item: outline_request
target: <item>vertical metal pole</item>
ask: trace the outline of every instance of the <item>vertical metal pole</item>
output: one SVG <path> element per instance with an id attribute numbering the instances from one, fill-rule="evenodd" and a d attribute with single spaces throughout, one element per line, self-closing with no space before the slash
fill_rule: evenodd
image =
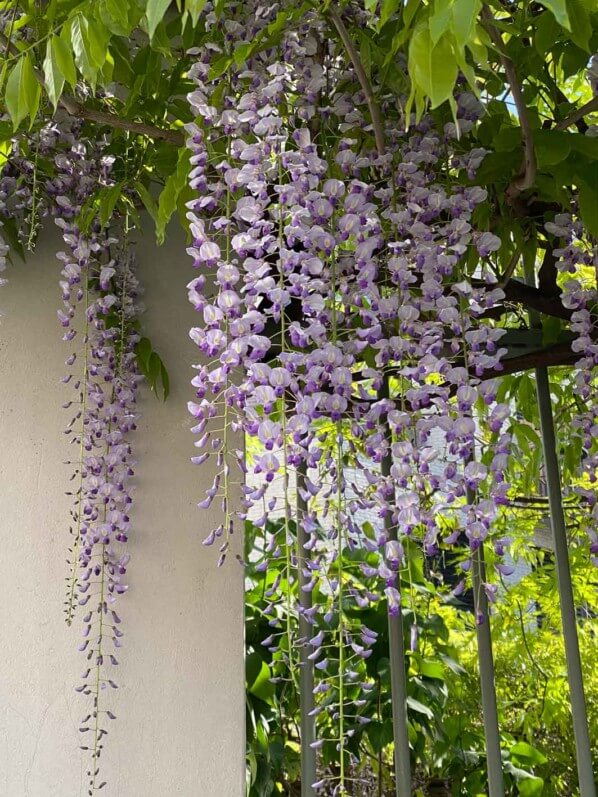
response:
<path id="1" fill-rule="evenodd" d="M 394 749 L 395 781 L 395 797 L 411 797 L 412 792 L 407 702 L 407 669 L 405 651 L 402 604 L 400 604 L 398 616 L 388 616 L 390 675 Z M 390 429 L 387 424 L 388 452 L 381 461 L 381 474 L 384 479 L 390 476 L 392 467 L 391 436 Z M 391 514 L 387 513 L 384 519 L 385 530 L 389 540 L 397 540 L 397 529 L 393 524 Z M 385 376 L 379 398 L 389 398 L 389 390 L 388 376 Z M 400 575 L 397 574 L 397 589 L 400 594 Z"/>
<path id="2" fill-rule="evenodd" d="M 593 771 L 586 704 L 577 631 L 576 616 L 569 561 L 566 528 L 563 507 L 560 470 L 558 460 L 550 392 L 549 373 L 547 367 L 537 367 L 535 371 L 537 400 L 539 412 L 550 515 L 550 522 L 554 547 L 556 572 L 563 631 L 576 755 L 576 760 L 580 792 L 580 797 L 596 797 L 596 789 Z M 530 324 L 534 328 L 541 328 L 540 317 L 536 311 L 529 311 Z M 526 282 L 531 285 L 536 284 L 533 268 L 529 267 L 525 271 Z"/>
<path id="3" fill-rule="evenodd" d="M 486 750 L 489 797 L 503 797 L 504 793 L 503 775 L 498 714 L 495 684 L 495 675 L 488 601 L 483 585 L 486 579 L 483 543 L 472 553 L 472 580 L 476 621 L 476 630 L 482 706 Z M 476 495 L 468 489 L 467 494 L 468 502 L 472 503 Z"/>
<path id="4" fill-rule="evenodd" d="M 411 779 L 409 738 L 408 732 L 406 660 L 403 627 L 403 618 L 402 607 L 400 604 L 398 616 L 388 615 L 389 647 L 391 691 L 394 748 L 395 782 L 396 797 L 411 797 L 412 792 Z M 392 517 L 388 513 L 384 520 L 388 538 L 392 540 L 397 540 L 397 532 L 392 523 Z M 382 477 L 389 476 L 392 463 L 392 454 L 387 454 L 382 461 Z M 400 593 L 400 576 L 397 576 L 397 588 Z"/>
<path id="5" fill-rule="evenodd" d="M 537 394 L 552 531 L 555 555 L 555 560 L 567 666 L 580 793 L 580 797 L 596 797 L 587 714 L 580 655 L 568 552 L 568 546 L 562 500 L 560 472 L 557 455 L 548 371 L 546 367 L 540 367 L 535 370 Z"/>
<path id="6" fill-rule="evenodd" d="M 304 546 L 308 540 L 303 523 L 308 507 L 301 493 L 305 490 L 306 466 L 303 462 L 297 467 L 296 480 L 297 524 L 297 563 L 299 590 L 299 636 L 302 641 L 300 647 L 300 675 L 299 682 L 301 766 L 301 797 L 315 797 L 316 793 L 312 785 L 317 781 L 316 770 L 316 750 L 312 746 L 316 739 L 315 716 L 309 716 L 314 707 L 314 663 L 308 659 L 309 651 L 307 642 L 312 635 L 311 628 L 304 611 L 312 607 L 312 594 L 302 588 L 310 579 L 304 575 L 306 555 Z"/>

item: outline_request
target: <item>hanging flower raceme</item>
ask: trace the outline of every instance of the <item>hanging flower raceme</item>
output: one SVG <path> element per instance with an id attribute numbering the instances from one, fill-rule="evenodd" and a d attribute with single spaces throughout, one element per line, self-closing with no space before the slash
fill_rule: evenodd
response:
<path id="1" fill-rule="evenodd" d="M 368 719 L 373 689 L 365 666 L 377 636 L 352 618 L 350 609 L 386 601 L 390 615 L 402 613 L 401 575 L 408 575 L 408 551 L 413 544 L 431 558 L 446 549 L 459 555 L 465 575 L 481 545 L 494 544 L 496 568 L 504 574 L 506 542 L 493 531 L 510 491 L 505 475 L 511 450 L 510 406 L 497 400 L 505 333 L 488 312 L 504 300 L 496 258 L 502 240 L 475 220 L 488 194 L 474 179 L 487 152 L 468 139 L 484 109 L 467 91 L 457 95 L 455 120 L 441 127 L 431 115 L 406 123 L 381 95 L 386 152 L 379 152 L 374 143 L 370 110 L 361 86 L 320 19 L 309 14 L 283 34 L 279 48 L 252 55 L 245 64 L 234 58 L 233 33 L 244 44 L 269 18 L 249 5 L 223 26 L 223 44 L 200 50 L 189 76 L 196 86 L 187 99 L 197 120 L 187 128 L 192 167 L 190 185 L 197 195 L 187 206 L 193 243 L 188 251 L 199 274 L 187 287 L 200 321 L 190 332 L 203 358 L 193 382 L 197 394 L 188 407 L 196 420 L 197 465 L 214 456 L 218 471 L 200 507 L 220 501 L 224 519 L 204 540 L 219 545 L 222 565 L 236 521 L 231 464 L 237 463 L 244 479 L 242 519 L 249 516 L 263 535 L 248 558 L 263 577 L 271 632 L 263 643 L 291 681 L 297 647 L 306 645 L 316 673 L 315 704 L 321 743 L 333 741 L 340 752 L 339 794 L 346 788 L 352 736 Z M 584 358 L 580 389 L 588 391 L 592 334 L 587 333 L 589 297 L 570 298 Z M 304 507 L 301 523 L 308 542 L 299 551 L 293 524 L 297 493 Z M 308 621 L 312 636 L 299 638 L 288 618 L 292 614 Z M 235 61 L 224 80 L 211 77 L 225 56 Z M 596 415 L 581 422 L 588 452 Z M 234 438 L 244 433 L 250 453 L 247 463 Z M 496 586 L 485 583 L 488 600 L 495 600 Z"/>
<path id="2" fill-rule="evenodd" d="M 502 294 L 486 261 L 501 241 L 472 225 L 473 212 L 486 195 L 479 187 L 448 189 L 443 178 L 447 150 L 451 169 L 465 168 L 471 178 L 484 153 L 451 154 L 451 130 L 440 136 L 426 119 L 405 135 L 398 120 L 388 125 L 389 153 L 382 158 L 355 133 L 369 128 L 362 94 L 345 92 L 354 75 L 339 70 L 333 44 L 324 46 L 320 23 L 307 20 L 299 36 L 290 30 L 276 59 L 265 53 L 231 75 L 224 93 L 210 77 L 210 52 L 200 55 L 190 74 L 197 87 L 188 97 L 198 122 L 188 127 L 192 167 L 190 185 L 199 195 L 189 205 L 193 246 L 188 250 L 201 274 L 189 284 L 189 298 L 204 322 L 190 333 L 207 361 L 197 366 L 196 399 L 188 407 L 197 420 L 198 465 L 214 452 L 219 470 L 200 507 L 221 498 L 225 521 L 207 535 L 208 545 L 219 539 L 222 564 L 232 528 L 229 457 L 245 469 L 240 452 L 230 451 L 231 433 L 241 431 L 257 445 L 245 494 L 245 508 L 262 528 L 280 513 L 286 520 L 282 534 L 266 534 L 259 556 L 278 573 L 269 591 L 272 633 L 264 643 L 273 652 L 284 646 L 286 664 L 293 664 L 289 631 L 281 621 L 280 560 L 287 560 L 284 583 L 296 579 L 288 522 L 296 467 L 308 468 L 299 488 L 307 504 L 305 590 L 318 592 L 320 603 L 303 613 L 315 631 L 308 642 L 317 672 L 316 706 L 322 737 L 336 739 L 343 761 L 356 723 L 352 704 L 363 721 L 371 685 L 361 669 L 376 635 L 354 624 L 346 610 L 353 603 L 362 606 L 386 596 L 391 614 L 399 608 L 398 573 L 404 562 L 403 537 L 418 539 L 429 555 L 445 544 L 468 543 L 472 552 L 484 541 L 507 490 L 500 465 L 509 440 L 504 435 L 505 407 L 495 406 L 493 387 L 483 388 L 480 378 L 500 367 L 502 331 L 481 319 Z M 318 121 L 337 118 L 345 135 L 324 159 L 312 132 L 325 61 L 328 68 L 326 111 Z M 489 407 L 496 449 L 489 465 L 474 461 L 478 423 L 473 409 L 481 394 Z M 345 561 L 347 549 L 379 554 L 379 566 Z M 463 97 L 458 108 L 463 129 L 474 124 L 476 105 Z M 314 91 L 293 109 L 287 98 L 309 79 Z M 465 264 L 471 249 L 476 247 L 481 264 L 470 274 Z M 373 535 L 366 533 L 360 515 L 378 518 Z M 381 475 L 381 464 L 388 455 L 393 464 L 387 477 Z M 281 480 L 282 500 L 267 489 Z M 364 474 L 352 483 L 346 469 Z M 391 387 L 384 399 L 379 394 L 385 381 Z"/>
<path id="3" fill-rule="evenodd" d="M 582 454 L 580 465 L 581 483 L 575 488 L 590 508 L 587 526 L 590 539 L 590 551 L 593 559 L 598 565 L 598 503 L 596 495 L 596 484 L 598 480 L 598 293 L 595 286 L 598 269 L 598 248 L 588 245 L 582 223 L 568 214 L 558 214 L 553 221 L 545 223 L 546 231 L 558 240 L 558 247 L 554 249 L 554 255 L 559 258 L 556 265 L 563 278 L 563 305 L 571 311 L 571 331 L 576 335 L 570 347 L 580 356 L 575 365 L 575 393 L 578 399 L 573 428 L 580 437 Z"/>
<path id="4" fill-rule="evenodd" d="M 89 794 L 100 788 L 99 763 L 107 723 L 116 717 L 106 705 L 105 692 L 117 686 L 111 671 L 118 663 L 118 650 L 122 644 L 121 620 L 114 608 L 118 598 L 128 588 L 125 580 L 129 559 L 126 546 L 130 530 L 131 483 L 134 465 L 130 437 L 136 426 L 136 398 L 140 378 L 137 371 L 135 348 L 139 338 L 135 325 L 139 287 L 129 249 L 95 219 L 86 232 L 80 228 L 78 218 L 92 185 L 100 181 L 110 185 L 111 160 L 85 142 L 78 142 L 55 156 L 57 174 L 49 189 L 54 201 L 52 211 L 67 248 L 57 255 L 62 264 L 61 282 L 63 309 L 57 312 L 66 340 L 79 344 L 67 360 L 70 371 L 63 381 L 74 384 L 77 399 L 64 405 L 76 409 L 67 431 L 76 450 L 72 518 L 72 573 L 68 583 L 66 614 L 70 625 L 78 606 L 84 614 L 82 640 L 78 650 L 84 652 L 88 663 L 78 690 L 91 699 L 90 711 L 79 728 L 92 739 L 82 749 L 90 751 Z"/>

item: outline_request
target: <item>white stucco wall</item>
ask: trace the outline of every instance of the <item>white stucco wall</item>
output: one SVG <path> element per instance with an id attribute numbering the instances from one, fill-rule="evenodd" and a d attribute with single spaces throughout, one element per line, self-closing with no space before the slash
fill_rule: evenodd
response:
<path id="1" fill-rule="evenodd" d="M 133 557 L 128 572 L 129 591 L 118 603 L 126 635 L 112 709 L 118 718 L 111 724 L 102 759 L 102 778 L 109 782 L 101 793 L 111 797 L 238 797 L 244 793 L 244 690 L 243 678 L 242 571 L 232 555 L 222 571 L 215 568 L 216 553 L 201 546 L 209 521 L 195 505 L 211 481 L 209 473 L 188 463 L 194 451 L 186 402 L 191 397 L 189 383 L 195 350 L 186 334 L 195 317 L 187 302 L 185 285 L 193 276 L 182 235 L 174 235 L 164 248 L 156 249 L 150 230 L 138 248 L 138 273 L 146 288 L 144 328 L 168 366 L 172 384 L 170 399 L 163 405 L 145 391 L 140 407 L 143 416 L 134 440 L 138 463 L 130 549 Z M 70 456 L 68 439 L 61 431 L 70 417 L 61 407 L 70 390 L 59 382 L 70 346 L 62 342 L 56 312 L 60 301 L 55 250 L 63 247 L 54 232 L 43 238 L 34 257 L 8 270 L 9 283 L 0 292 L 0 501 L 0 797 L 78 797 L 87 793 L 85 771 L 90 762 L 77 746 L 83 743 L 77 729 L 89 703 L 73 690 L 86 659 L 78 650 L 80 627 L 67 628 L 63 620 L 69 499 L 65 497 L 70 469 L 61 463 Z"/>

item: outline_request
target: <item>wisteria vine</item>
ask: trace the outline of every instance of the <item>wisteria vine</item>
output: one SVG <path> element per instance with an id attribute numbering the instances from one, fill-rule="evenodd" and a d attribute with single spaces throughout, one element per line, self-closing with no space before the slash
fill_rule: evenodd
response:
<path id="1" fill-rule="evenodd" d="M 305 658 L 314 664 L 315 748 L 335 750 L 339 770 L 322 772 L 314 787 L 332 795 L 351 794 L 356 761 L 351 742 L 357 726 L 370 723 L 377 686 L 366 666 L 379 634 L 362 623 L 355 610 L 385 604 L 390 617 L 401 617 L 410 600 L 412 551 L 421 552 L 429 561 L 446 552 L 459 564 L 453 597 L 468 587 L 476 553 L 491 549 L 493 569 L 481 586 L 489 603 L 497 601 L 497 575 L 509 575 L 508 544 L 497 521 L 510 501 L 507 474 L 512 449 L 512 405 L 500 392 L 500 376 L 508 352 L 502 315 L 493 311 L 508 300 L 496 262 L 503 242 L 481 210 L 490 198 L 478 175 L 488 153 L 474 135 L 485 112 L 472 82 L 460 77 L 448 112 L 429 112 L 383 86 L 373 85 L 343 33 L 343 15 L 333 10 L 328 17 L 304 6 L 230 3 L 225 17 L 206 4 L 203 43 L 190 50 L 188 107 L 194 120 L 185 127 L 190 158 L 187 249 L 197 273 L 186 288 L 199 320 L 189 333 L 199 352 L 190 405 L 197 450 L 194 465 L 214 464 L 212 484 L 197 506 L 220 505 L 219 519 L 203 543 L 216 546 L 223 566 L 248 517 L 261 535 L 243 563 L 264 576 L 263 610 L 272 632 L 261 642 L 273 656 L 275 678 L 298 689 L 298 670 Z M 88 794 L 105 787 L 98 767 L 114 706 L 109 696 L 123 636 L 116 604 L 126 589 L 135 467 L 132 439 L 137 420 L 140 285 L 122 207 L 102 218 L 87 202 L 97 189 L 118 188 L 107 134 L 96 141 L 83 134 L 82 122 L 61 120 L 16 137 L 0 173 L 0 271 L 4 271 L 10 250 L 33 245 L 42 219 L 53 218 L 62 235 L 59 321 L 70 350 L 63 380 L 71 393 L 63 408 L 72 413 L 65 432 L 71 443 L 71 545 L 65 611 L 69 626 L 81 615 L 85 668 L 78 688 L 90 705 L 80 725 L 89 757 Z M 570 213 L 553 213 L 541 229 L 542 243 L 555 259 L 563 306 L 570 313 L 577 405 L 573 427 L 583 451 L 575 490 L 586 509 L 591 556 L 598 562 L 598 310 L 598 251 L 574 203 Z M 277 23 L 281 6 L 287 23 L 275 46 L 254 47 Z M 357 26 L 372 20 L 360 7 L 342 11 Z M 52 164 L 43 186 L 39 180 L 39 159 Z M 417 650 L 419 629 L 413 621 L 409 645 Z M 595 55 L 588 75 L 595 90 Z"/>
<path id="2" fill-rule="evenodd" d="M 197 400 L 189 403 L 202 464 L 215 453 L 217 474 L 200 507 L 220 499 L 226 520 L 208 534 L 204 544 L 218 543 L 222 565 L 237 522 L 231 509 L 231 463 L 249 473 L 240 520 L 249 515 L 265 532 L 262 548 L 249 554 L 259 570 L 274 569 L 267 595 L 272 634 L 262 643 L 282 662 L 281 677 L 293 678 L 293 649 L 307 644 L 318 675 L 314 692 L 321 735 L 315 745 L 336 744 L 339 771 L 334 777 L 334 794 L 350 793 L 347 746 L 356 722 L 367 722 L 368 693 L 375 685 L 360 669 L 378 635 L 351 618 L 350 605 L 366 606 L 384 598 L 391 616 L 401 611 L 400 572 L 409 570 L 406 546 L 415 542 L 429 557 L 454 548 L 465 577 L 476 550 L 490 540 L 500 574 L 513 570 L 503 558 L 508 541 L 493 533 L 494 523 L 508 500 L 507 461 L 511 447 L 509 404 L 497 400 L 498 376 L 506 349 L 499 344 L 506 330 L 492 320 L 491 309 L 506 298 L 491 259 L 502 240 L 475 222 L 477 207 L 488 198 L 474 180 L 487 151 L 466 142 L 484 110 L 473 94 L 463 90 L 457 97 L 454 120 L 439 128 L 430 116 L 406 121 L 384 107 L 386 151 L 374 146 L 368 98 L 335 42 L 327 41 L 322 19 L 306 13 L 297 29 L 286 33 L 278 50 L 260 53 L 231 74 L 226 86 L 211 76 L 214 61 L 255 36 L 273 17 L 261 7 L 248 19 L 226 19 L 223 51 L 214 46 L 199 51 L 190 75 L 197 87 L 188 97 L 196 122 L 187 128 L 192 168 L 189 185 L 198 195 L 188 205 L 193 244 L 188 251 L 201 274 L 189 283 L 189 299 L 204 321 L 190 332 L 204 358 L 193 381 Z M 590 410 L 579 424 L 584 433 L 585 469 L 595 471 L 595 381 L 596 347 L 590 296 L 570 282 L 565 288 L 580 351 L 579 386 Z M 314 634 L 306 640 L 289 620 L 299 555 L 306 555 L 303 589 L 317 596 L 307 610 L 299 597 L 295 611 L 308 619 Z M 288 520 L 299 468 L 308 474 L 298 485 L 308 509 L 303 525 L 308 541 L 300 553 Z M 572 248 L 557 251 L 563 270 L 594 261 Z M 242 430 L 256 455 L 249 466 L 230 438 Z M 482 585 L 490 602 L 496 601 L 497 584 L 489 580 Z M 364 550 L 365 561 L 348 562 L 345 551 Z M 268 518 L 284 518 L 278 533 L 266 530 Z M 413 627 L 411 647 L 417 646 L 417 627 Z M 328 776 L 314 784 L 327 789 Z"/>

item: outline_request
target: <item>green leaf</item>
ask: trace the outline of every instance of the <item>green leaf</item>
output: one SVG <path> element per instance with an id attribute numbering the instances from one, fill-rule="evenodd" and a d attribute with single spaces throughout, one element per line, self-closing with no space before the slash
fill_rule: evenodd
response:
<path id="1" fill-rule="evenodd" d="M 156 226 L 158 226 L 159 221 L 157 205 L 147 188 L 141 183 L 137 181 L 134 183 L 134 187 L 138 194 L 144 206 L 152 218 Z"/>
<path id="2" fill-rule="evenodd" d="M 445 680 L 445 671 L 443 666 L 440 662 L 431 660 L 423 660 L 419 666 L 419 670 L 420 674 L 432 679 Z"/>
<path id="3" fill-rule="evenodd" d="M 434 47 L 428 28 L 424 25 L 420 25 L 415 30 L 412 37 L 409 50 L 409 71 L 412 79 L 426 96 L 430 98 L 433 108 L 438 106 L 448 99 L 452 93 L 458 72 L 457 65 L 450 42 L 444 36 Z"/>
<path id="4" fill-rule="evenodd" d="M 74 88 L 77 82 L 77 74 L 72 52 L 71 48 L 66 40 L 61 37 L 56 36 L 52 38 L 52 56 L 56 64 L 66 81 L 70 86 Z"/>
<path id="5" fill-rule="evenodd" d="M 540 4 L 550 10 L 559 24 L 566 29 L 571 30 L 571 27 L 567 10 L 567 5 L 565 0 L 539 0 Z"/>
<path id="6" fill-rule="evenodd" d="M 561 31 L 557 22 L 553 14 L 545 12 L 541 14 L 538 21 L 534 38 L 534 44 L 538 53 L 544 58 L 549 51 L 553 48 Z"/>
<path id="7" fill-rule="evenodd" d="M 481 0 L 455 0 L 452 9 L 452 19 L 451 28 L 457 44 L 460 49 L 464 49 L 472 38 L 475 32 L 475 26 L 481 6 Z"/>
<path id="8" fill-rule="evenodd" d="M 437 0 L 434 4 L 434 10 L 429 19 L 429 28 L 430 36 L 433 46 L 437 43 L 441 37 L 448 29 L 451 22 L 452 12 L 452 0 Z"/>
<path id="9" fill-rule="evenodd" d="M 544 788 L 544 781 L 542 778 L 535 776 L 530 776 L 529 778 L 525 778 L 518 782 L 517 786 L 519 793 L 522 797 L 539 797 L 542 795 Z"/>
<path id="10" fill-rule="evenodd" d="M 41 90 L 40 86 L 36 78 L 32 63 L 28 54 L 20 57 L 10 73 L 6 84 L 5 95 L 6 107 L 13 122 L 13 128 L 16 130 L 25 117 L 29 116 L 32 123 L 35 118 L 39 105 Z"/>
<path id="11" fill-rule="evenodd" d="M 598 180 L 594 180 L 589 182 L 582 182 L 579 191 L 579 207 L 581 216 L 588 230 L 594 237 L 598 238 Z M 598 169 L 594 169 L 594 174 L 598 177 Z"/>
<path id="12" fill-rule="evenodd" d="M 248 685 L 248 692 L 263 700 L 264 702 L 272 704 L 275 691 L 275 686 L 270 682 L 271 673 L 267 664 L 262 661 L 261 667 L 260 671 L 252 685 Z"/>
<path id="13" fill-rule="evenodd" d="M 103 227 L 107 225 L 111 218 L 118 200 L 122 193 L 123 185 L 122 183 L 118 183 L 113 186 L 106 188 L 102 191 L 99 203 L 99 218 L 101 226 Z"/>
<path id="14" fill-rule="evenodd" d="M 64 86 L 65 78 L 56 60 L 54 52 L 54 41 L 60 41 L 57 36 L 47 40 L 46 55 L 43 64 L 43 68 L 46 90 L 49 98 L 54 108 L 56 108 Z"/>
<path id="15" fill-rule="evenodd" d="M 7 217 L 0 221 L 0 234 L 9 245 L 19 256 L 22 261 L 25 262 L 25 252 L 22 244 L 19 238 L 19 233 L 15 219 L 10 217 Z"/>
<path id="16" fill-rule="evenodd" d="M 160 377 L 162 382 L 163 394 L 163 401 L 166 401 L 169 395 L 170 391 L 170 383 L 168 371 L 165 367 L 163 362 L 161 361 L 160 373 Z"/>
<path id="17" fill-rule="evenodd" d="M 146 13 L 148 25 L 148 35 L 151 40 L 158 25 L 163 18 L 170 4 L 170 0 L 148 0 L 146 9 Z"/>
<path id="18" fill-rule="evenodd" d="M 391 17 L 397 12 L 399 8 L 402 4 L 399 0 L 382 0 L 381 4 L 379 28 L 382 28 Z"/>
<path id="19" fill-rule="evenodd" d="M 521 740 L 510 748 L 510 752 L 511 756 L 515 756 L 520 759 L 522 758 L 535 764 L 543 764 L 547 762 L 547 758 L 541 751 L 529 744 Z"/>
<path id="20" fill-rule="evenodd" d="M 139 340 L 136 346 L 136 353 L 139 367 L 146 376 L 149 371 L 149 361 L 152 351 L 151 341 L 148 338 L 144 337 Z"/>
<path id="21" fill-rule="evenodd" d="M 106 29 L 98 23 L 92 22 L 82 14 L 77 14 L 71 24 L 71 38 L 73 50 L 75 54 L 75 62 L 82 75 L 91 85 L 95 89 L 98 72 L 105 62 L 107 54 L 107 42 Z"/>
<path id="22" fill-rule="evenodd" d="M 190 15 L 194 26 L 197 25 L 198 20 L 201 13 L 206 4 L 206 0 L 186 0 L 185 5 L 185 9 Z"/>
<path id="23" fill-rule="evenodd" d="M 568 14 L 571 24 L 571 37 L 576 44 L 585 51 L 589 53 L 591 49 L 590 46 L 590 39 L 592 35 L 592 26 L 589 15 L 581 0 L 567 0 L 567 6 Z"/>
<path id="24" fill-rule="evenodd" d="M 407 0 L 404 8 L 402 21 L 404 26 L 408 29 L 411 25 L 422 0 Z"/>
<path id="25" fill-rule="evenodd" d="M 99 7 L 99 16 L 103 23 L 110 31 L 118 36 L 128 36 L 131 31 L 133 26 L 129 20 L 128 9 L 128 4 L 124 3 L 119 0 L 100 0 Z"/>
<path id="26" fill-rule="evenodd" d="M 367 77 L 371 80 L 372 54 L 372 50 L 370 41 L 367 35 L 364 31 L 360 31 L 359 37 L 360 39 L 360 56 L 363 67 Z"/>
<path id="27" fill-rule="evenodd" d="M 383 723 L 381 722 L 372 722 L 368 724 L 366 731 L 369 740 L 374 752 L 378 753 L 393 741 L 393 735 L 392 722 L 388 720 Z"/>
<path id="28" fill-rule="evenodd" d="M 569 155 L 571 148 L 567 134 L 563 135 L 558 131 L 538 130 L 534 137 L 534 141 L 538 164 L 539 167 L 556 165 L 564 160 Z"/>
<path id="29" fill-rule="evenodd" d="M 426 716 L 430 719 L 434 719 L 434 714 L 430 708 L 421 703 L 421 702 L 410 696 L 407 696 L 407 704 L 409 708 L 416 712 Z"/>
<path id="30" fill-rule="evenodd" d="M 186 147 L 180 150 L 176 169 L 168 178 L 164 188 L 160 195 L 158 203 L 158 221 L 156 227 L 156 231 L 157 239 L 160 244 L 164 241 L 166 226 L 177 207 L 177 200 L 180 193 L 187 183 L 187 177 L 189 169 L 189 164 L 190 152 Z"/>

